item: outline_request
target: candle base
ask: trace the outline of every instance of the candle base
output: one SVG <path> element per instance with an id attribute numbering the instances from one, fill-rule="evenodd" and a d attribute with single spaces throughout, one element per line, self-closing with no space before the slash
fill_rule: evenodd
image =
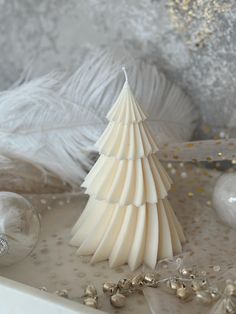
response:
<path id="1" fill-rule="evenodd" d="M 94 200 L 91 196 L 84 211 L 72 230 L 72 238 L 70 244 L 79 247 L 77 255 L 92 255 L 91 264 L 109 259 L 109 264 L 111 268 L 117 267 L 127 263 L 132 271 L 144 264 L 153 269 L 156 267 L 157 260 L 171 257 L 182 252 L 182 244 L 185 240 L 182 228 L 170 204 L 167 199 L 159 201 L 158 204 L 145 204 L 139 207 L 132 205 L 120 207 L 115 204 L 110 204 L 105 201 Z"/>

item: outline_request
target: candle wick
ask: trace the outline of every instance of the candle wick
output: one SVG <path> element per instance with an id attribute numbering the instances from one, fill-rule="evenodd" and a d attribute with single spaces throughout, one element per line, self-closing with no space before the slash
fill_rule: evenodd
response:
<path id="1" fill-rule="evenodd" d="M 128 78 L 125 66 L 123 66 L 122 69 L 124 73 L 126 83 L 128 83 Z"/>

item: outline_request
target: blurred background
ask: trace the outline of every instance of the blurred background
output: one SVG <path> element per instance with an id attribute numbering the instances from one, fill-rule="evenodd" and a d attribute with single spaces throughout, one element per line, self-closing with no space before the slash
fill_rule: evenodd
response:
<path id="1" fill-rule="evenodd" d="M 84 54 L 95 47 L 123 45 L 135 55 L 140 54 L 143 58 L 153 62 L 166 74 L 168 78 L 180 85 L 191 98 L 194 104 L 200 108 L 203 120 L 203 127 L 208 128 L 214 127 L 227 128 L 230 124 L 234 126 L 235 120 L 234 112 L 236 107 L 236 48 L 236 8 L 235 1 L 204 0 L 144 0 L 140 1 L 130 0 L 49 0 L 0 0 L 0 49 L 0 89 L 4 90 L 11 86 L 18 78 L 24 69 L 30 66 L 32 70 L 31 76 L 34 77 L 48 72 L 56 67 L 64 69 L 75 69 Z"/>

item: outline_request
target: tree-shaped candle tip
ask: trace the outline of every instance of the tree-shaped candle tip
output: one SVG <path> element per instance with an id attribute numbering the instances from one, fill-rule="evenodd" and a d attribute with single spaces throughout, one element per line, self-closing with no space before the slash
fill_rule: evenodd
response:
<path id="1" fill-rule="evenodd" d="M 122 70 L 124 73 L 125 78 L 125 82 L 128 83 L 128 77 L 125 66 L 124 67 L 123 65 Z"/>

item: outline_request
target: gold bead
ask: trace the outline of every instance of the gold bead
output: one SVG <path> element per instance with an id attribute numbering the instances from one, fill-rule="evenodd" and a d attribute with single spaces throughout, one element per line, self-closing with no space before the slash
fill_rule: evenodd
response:
<path id="1" fill-rule="evenodd" d="M 123 294 L 117 293 L 115 294 L 110 297 L 110 301 L 112 306 L 117 308 L 121 308 L 125 306 L 126 301 L 126 297 Z"/>
<path id="2" fill-rule="evenodd" d="M 232 283 L 228 283 L 226 286 L 225 290 L 224 291 L 224 292 L 227 296 L 236 295 L 236 285 Z"/>
<path id="3" fill-rule="evenodd" d="M 191 295 L 191 293 L 189 289 L 183 284 L 182 284 L 180 288 L 178 288 L 176 293 L 179 299 L 180 298 L 182 300 L 187 300 Z"/>
<path id="4" fill-rule="evenodd" d="M 190 267 L 186 268 L 188 267 L 182 267 L 184 268 L 180 268 L 179 273 L 184 276 L 186 277 L 192 275 L 193 275 L 193 269 Z"/>
<path id="5" fill-rule="evenodd" d="M 84 296 L 87 297 L 95 297 L 97 295 L 97 291 L 95 287 L 94 286 L 94 285 L 89 284 L 85 289 L 85 291 Z"/>
<path id="6" fill-rule="evenodd" d="M 131 280 L 127 279 L 121 279 L 120 281 L 119 279 L 117 286 L 120 292 L 122 292 L 122 294 L 128 294 L 130 289 L 132 285 Z"/>
<path id="7" fill-rule="evenodd" d="M 172 291 L 176 293 L 177 289 L 181 288 L 181 286 L 182 286 L 178 280 L 174 279 L 169 279 L 166 283 L 168 288 Z"/>
<path id="8" fill-rule="evenodd" d="M 196 280 L 192 280 L 191 287 L 193 291 L 203 290 L 207 288 L 208 287 L 207 282 L 206 280 L 200 280 L 194 279 Z"/>
<path id="9" fill-rule="evenodd" d="M 158 286 L 157 282 L 160 278 L 160 274 L 155 272 L 149 272 L 144 275 L 144 284 L 147 286 L 152 287 L 156 287 Z"/>
<path id="10" fill-rule="evenodd" d="M 208 283 L 207 280 L 203 279 L 200 284 L 201 284 L 202 289 L 206 289 L 208 287 Z"/>
<path id="11" fill-rule="evenodd" d="M 83 303 L 87 306 L 93 308 L 97 308 L 98 304 L 97 299 L 98 298 L 88 297 L 84 299 Z"/>
<path id="12" fill-rule="evenodd" d="M 108 295 L 112 295 L 116 293 L 117 291 L 117 285 L 113 283 L 107 283 L 107 282 L 103 284 L 103 292 Z"/>
<path id="13" fill-rule="evenodd" d="M 137 274 L 139 275 L 135 275 L 131 280 L 131 283 L 132 287 L 137 288 L 139 288 L 143 286 L 144 284 L 144 276 L 141 274 Z"/>
<path id="14" fill-rule="evenodd" d="M 61 289 L 63 290 L 58 290 L 54 293 L 57 295 L 61 297 L 68 298 L 68 291 L 65 289 Z"/>
<path id="15" fill-rule="evenodd" d="M 224 313 L 235 314 L 236 312 L 236 301 L 234 296 L 232 297 L 228 297 L 225 299 L 224 300 Z"/>
<path id="16" fill-rule="evenodd" d="M 199 291 L 197 290 L 201 290 L 201 288 L 200 284 L 198 280 L 193 280 L 191 284 L 191 287 L 194 292 Z"/>
<path id="17" fill-rule="evenodd" d="M 212 288 L 214 289 L 211 289 L 210 293 L 213 301 L 217 301 L 220 297 L 221 296 L 220 293 L 217 288 Z"/>
<path id="18" fill-rule="evenodd" d="M 211 304 L 212 302 L 212 298 L 210 292 L 206 290 L 200 290 L 196 292 L 196 297 L 197 301 L 203 304 Z"/>

